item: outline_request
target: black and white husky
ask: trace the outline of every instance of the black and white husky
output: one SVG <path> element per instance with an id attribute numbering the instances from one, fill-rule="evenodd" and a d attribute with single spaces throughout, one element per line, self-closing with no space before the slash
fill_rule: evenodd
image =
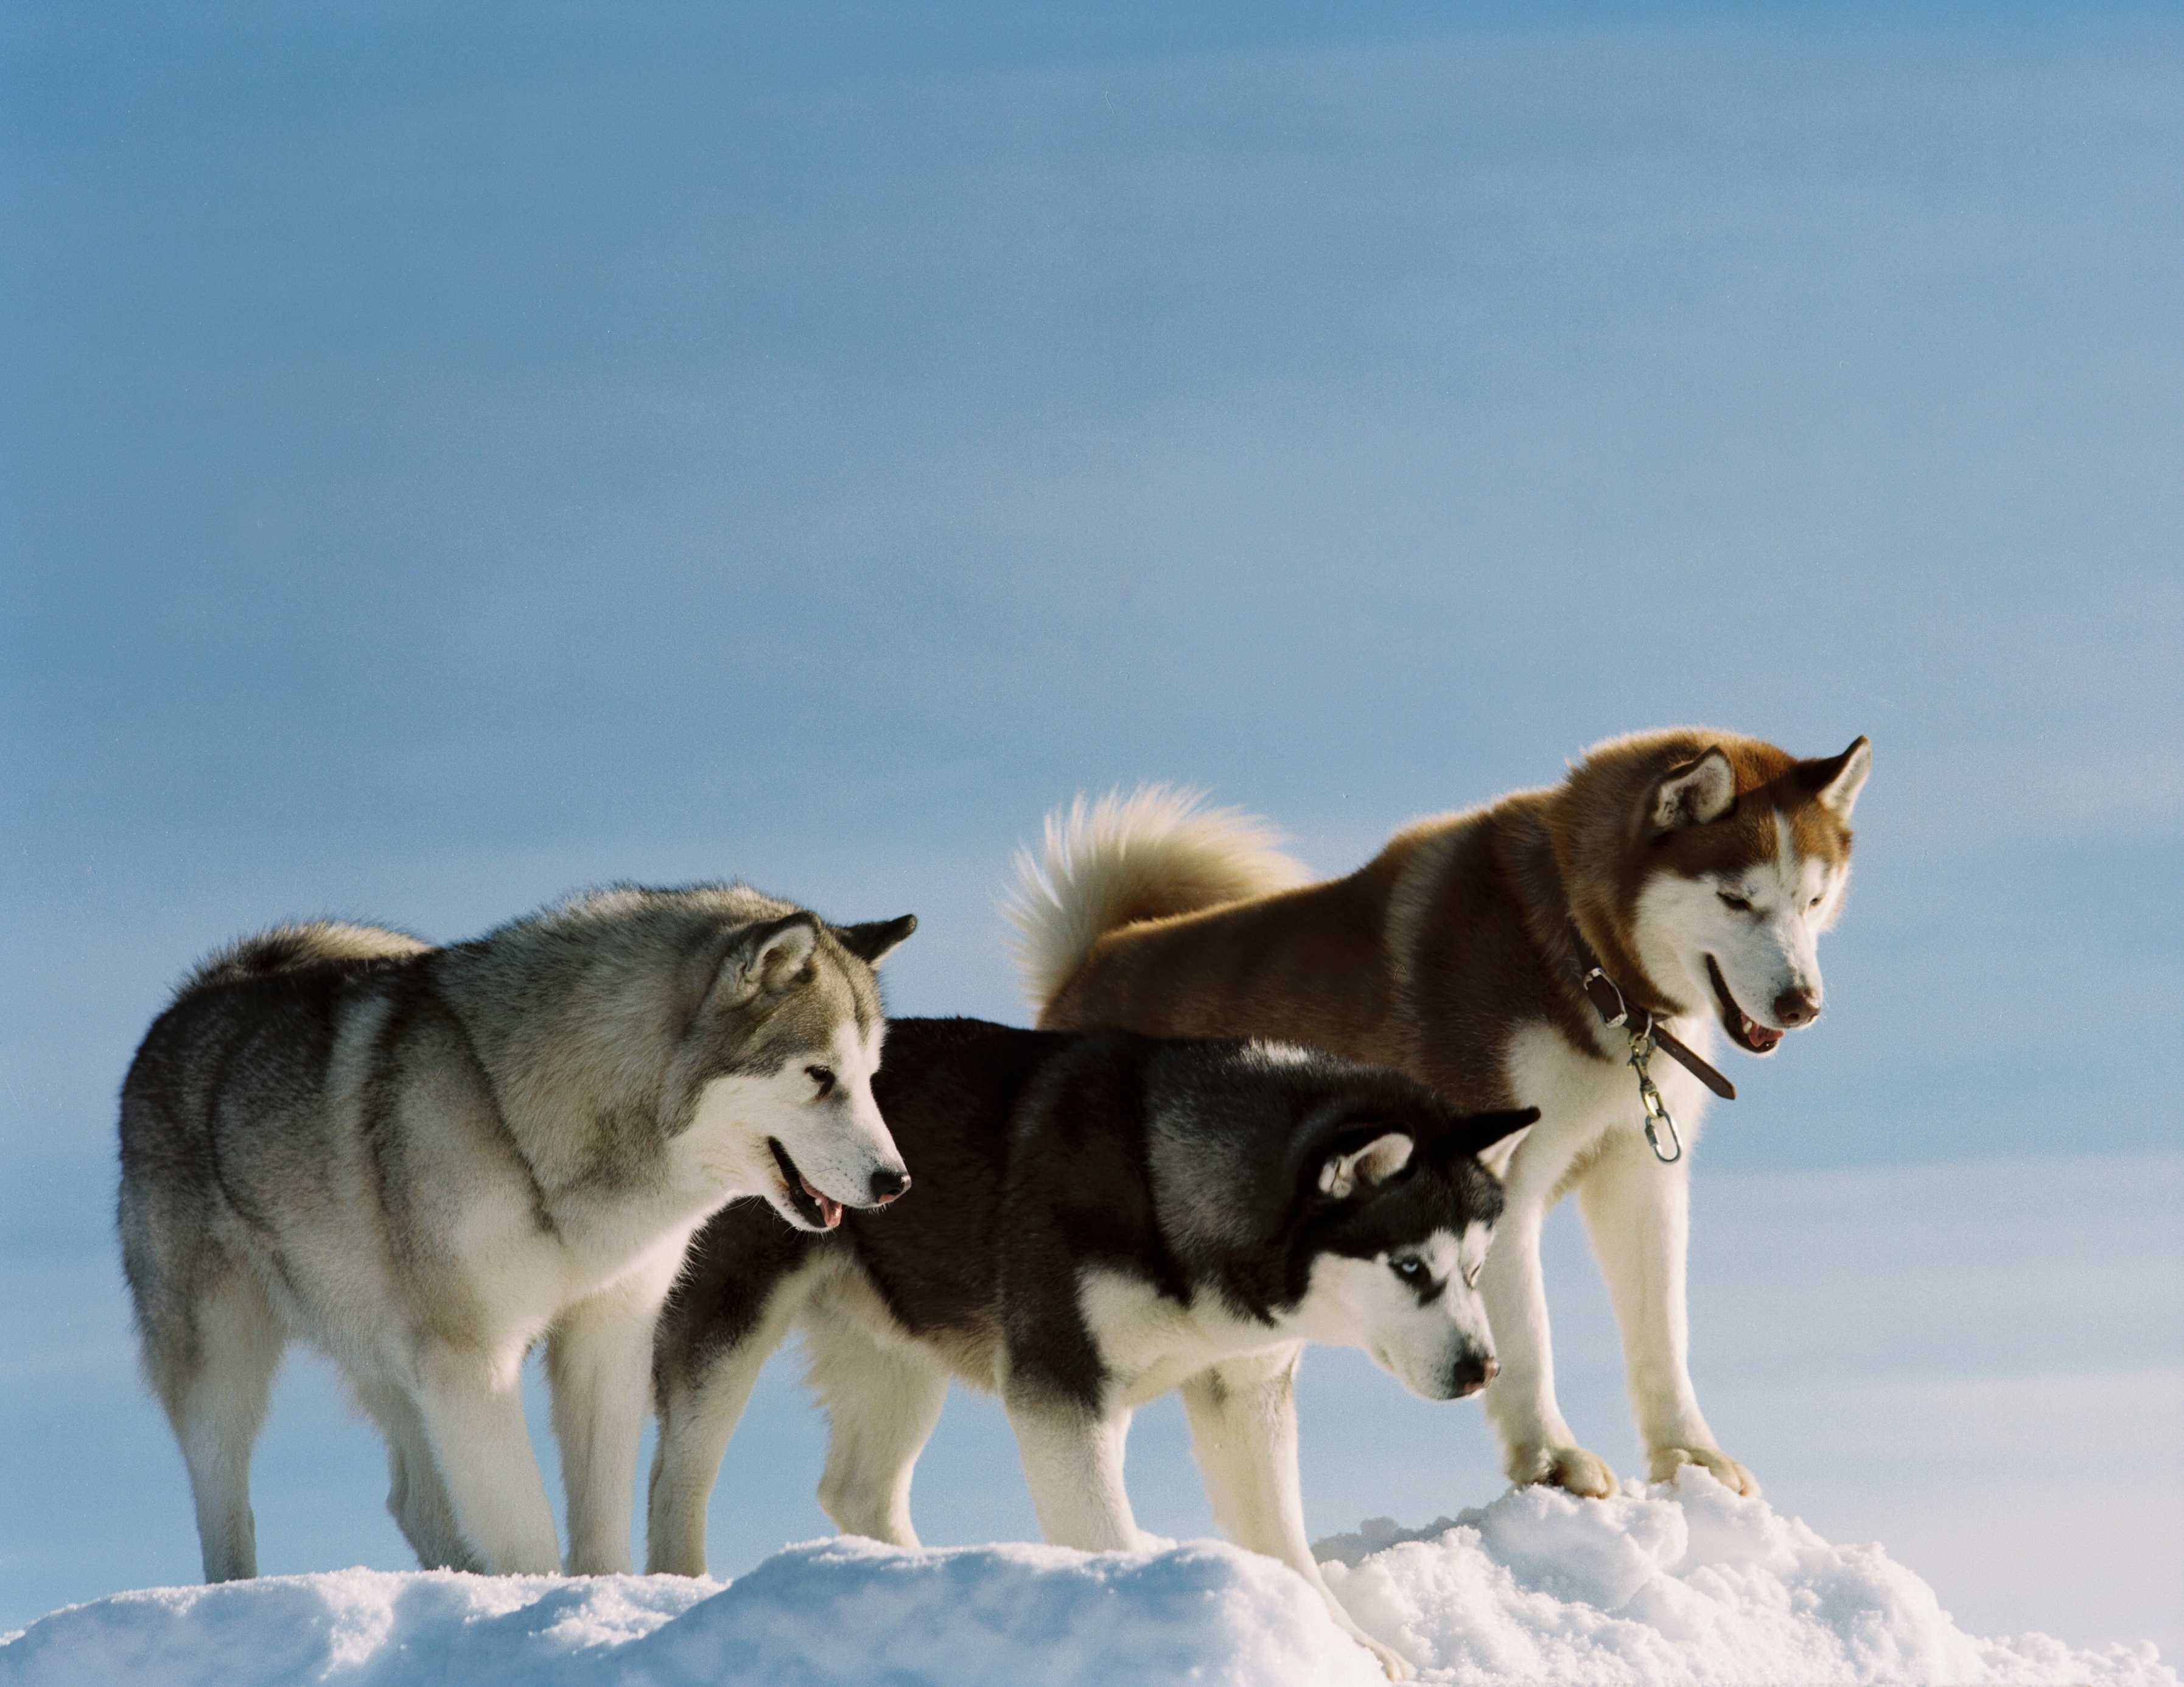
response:
<path id="1" fill-rule="evenodd" d="M 381 928 L 328 923 L 282 927 L 238 944 L 199 966 L 145 1037 L 122 1090 L 120 1233 L 148 1376 L 170 1416 L 188 1469 L 209 1581 L 256 1573 L 248 1464 L 283 1347 L 298 1337 L 332 1356 L 389 1445 L 392 1512 L 423 1564 L 504 1573 L 550 1573 L 562 1567 L 554 1518 L 526 1431 L 518 1378 L 526 1351 L 543 1338 L 567 1488 L 571 1573 L 625 1570 L 655 1318 L 698 1224 L 731 1197 L 760 1195 L 793 1224 L 838 1224 L 843 1207 L 892 1200 L 908 1179 L 869 1089 L 884 1027 L 872 965 L 915 925 L 910 918 L 846 927 L 742 887 L 603 892 L 445 949 Z"/>
<path id="2" fill-rule="evenodd" d="M 1476 1280 L 1501 1205 L 1477 1151 L 1537 1116 L 1529 1111 L 1467 1116 L 1401 1075 L 1280 1045 L 1032 1032 L 968 1020 L 896 1020 L 873 1092 L 918 1186 L 883 1215 L 852 1213 L 830 1234 L 790 1229 L 752 1207 L 723 1211 L 701 1233 L 658 1329 L 654 1374 L 661 1431 L 650 1485 L 649 1569 L 703 1574 L 705 1504 L 725 1448 L 762 1364 L 791 1328 L 801 1324 L 832 1432 L 820 1502 L 844 1530 L 914 1545 L 907 1500 L 913 1464 L 938 1417 L 951 1373 L 1001 1395 L 1014 1428 L 1042 1531 L 1050 1541 L 1087 1550 L 1129 1549 L 1139 1542 L 1123 1480 L 1124 1439 L 1134 1407 L 1180 1387 L 1215 1514 L 1234 1540 L 1288 1563 L 1319 1589 L 1336 1617 L 1400 1676 L 1409 1666 L 1358 1630 L 1321 1580 L 1306 1536 L 1298 1482 L 1292 1378 L 1306 1340 L 1359 1346 L 1420 1395 L 1448 1400 L 1481 1389 L 1496 1368 Z"/>

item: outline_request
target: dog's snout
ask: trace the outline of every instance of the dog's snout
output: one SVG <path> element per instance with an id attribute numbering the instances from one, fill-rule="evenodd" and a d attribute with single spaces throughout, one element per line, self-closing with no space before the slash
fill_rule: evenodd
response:
<path id="1" fill-rule="evenodd" d="M 872 1202 L 874 1205 L 883 1205 L 889 1204 L 907 1191 L 911 1184 L 911 1179 L 906 1170 L 894 1170 L 883 1167 L 872 1172 L 869 1183 Z"/>
<path id="2" fill-rule="evenodd" d="M 1468 1354 L 1451 1366 L 1449 1373 L 1446 1397 L 1451 1399 L 1463 1398 L 1482 1390 L 1497 1373 L 1499 1365 L 1491 1355 Z"/>
<path id="3" fill-rule="evenodd" d="M 1785 1029 L 1795 1029 L 1808 1024 L 1818 1017 L 1820 1009 L 1819 999 L 1809 992 L 1801 988 L 1790 988 L 1778 994 L 1771 1006 L 1775 1022 Z"/>

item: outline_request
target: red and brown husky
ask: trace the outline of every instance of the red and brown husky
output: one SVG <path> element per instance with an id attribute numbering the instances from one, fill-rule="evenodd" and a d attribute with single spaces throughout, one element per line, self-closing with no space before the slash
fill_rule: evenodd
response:
<path id="1" fill-rule="evenodd" d="M 1511 1478 L 1604 1496 L 1617 1485 L 1607 1462 L 1578 1444 L 1557 1404 L 1538 1243 L 1541 1222 L 1556 1200 L 1574 1189 L 1621 1325 L 1630 1394 L 1655 1480 L 1694 1462 L 1747 1494 L 1758 1484 L 1717 1445 L 1687 1372 L 1687 1159 L 1709 1085 L 1733 1093 L 1707 1061 L 1717 1028 L 1745 1053 L 1764 1055 L 1823 1007 L 1816 940 L 1840 913 L 1849 873 L 1852 810 L 1870 768 L 1869 741 L 1814 760 L 1734 733 L 1674 728 L 1596 745 L 1557 785 L 1409 826 L 1355 873 L 1314 883 L 1261 823 L 1156 788 L 1049 817 L 1043 857 L 1025 853 L 1009 911 L 1042 1027 L 1116 1026 L 1154 1034 L 1285 1038 L 1410 1072 L 1468 1111 L 1538 1106 L 1540 1122 L 1502 1145 L 1490 1162 L 1506 1183 L 1506 1211 L 1481 1282 L 1502 1369 L 1485 1395 Z M 1650 1120 L 1641 1077 L 1658 1088 Z"/>

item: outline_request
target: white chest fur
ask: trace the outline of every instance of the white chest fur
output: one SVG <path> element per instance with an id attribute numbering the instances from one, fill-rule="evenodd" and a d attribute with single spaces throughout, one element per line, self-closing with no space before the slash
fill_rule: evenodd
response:
<path id="1" fill-rule="evenodd" d="M 1301 1339 L 1257 1320 L 1237 1316 L 1209 1294 L 1187 1307 L 1162 1294 L 1143 1279 L 1118 1272 L 1093 1269 L 1079 1275 L 1078 1304 L 1108 1372 L 1115 1380 L 1118 1405 L 1132 1407 L 1159 1396 L 1214 1363 L 1273 1346 L 1300 1345 Z"/>
<path id="2" fill-rule="evenodd" d="M 1620 1031 L 1602 1027 L 1596 1044 L 1606 1058 L 1591 1059 L 1574 1050 L 1561 1033 L 1543 1022 L 1521 1026 L 1510 1038 L 1506 1061 L 1507 1078 L 1517 1105 L 1539 1107 L 1541 1121 L 1521 1135 L 1498 1165 L 1490 1155 L 1489 1164 L 1502 1178 L 1510 1205 L 1547 1200 L 1572 1169 L 1598 1150 L 1611 1131 L 1641 1134 L 1645 1119 L 1635 1074 L 1626 1061 L 1627 1039 Z M 1693 1076 L 1669 1056 L 1656 1051 L 1648 1067 L 1686 1150 L 1696 1141 L 1709 1094 Z M 1678 1022 L 1671 1028 L 1702 1055 L 1708 1054 L 1712 1034 L 1706 1021 Z"/>

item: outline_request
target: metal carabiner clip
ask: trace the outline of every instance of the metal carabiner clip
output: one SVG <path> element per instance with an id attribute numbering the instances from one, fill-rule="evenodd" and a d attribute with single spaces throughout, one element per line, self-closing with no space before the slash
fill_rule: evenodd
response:
<path id="1" fill-rule="evenodd" d="M 1658 1161 L 1665 1165 L 1676 1163 L 1684 1155 L 1680 1136 L 1660 1092 L 1650 1077 L 1647 1065 L 1654 1047 L 1649 1026 L 1646 1032 L 1631 1035 L 1630 1063 L 1637 1075 L 1641 1100 L 1646 1116 L 1644 1127 L 1645 1136 Z M 1659 1133 L 1665 1127 L 1672 1151 L 1663 1151 Z"/>

